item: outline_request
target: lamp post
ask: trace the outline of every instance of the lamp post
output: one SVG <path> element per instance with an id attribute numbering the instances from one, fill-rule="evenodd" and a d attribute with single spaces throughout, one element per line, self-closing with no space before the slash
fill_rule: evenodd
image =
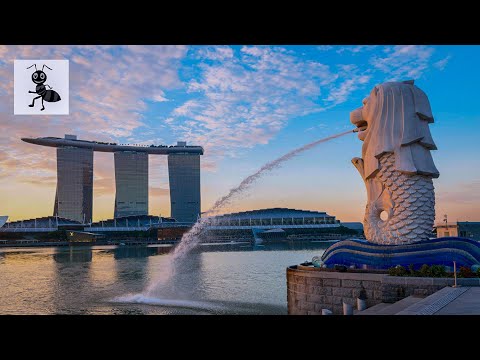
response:
<path id="1" fill-rule="evenodd" d="M 457 286 L 457 281 L 456 266 L 456 261 L 453 261 L 454 267 L 454 286 L 452 287 L 456 288 Z"/>

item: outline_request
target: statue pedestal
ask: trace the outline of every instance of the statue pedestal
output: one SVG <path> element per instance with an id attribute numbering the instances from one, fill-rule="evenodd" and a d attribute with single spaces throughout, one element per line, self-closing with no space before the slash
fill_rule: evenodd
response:
<path id="1" fill-rule="evenodd" d="M 325 265 L 330 268 L 336 265 L 354 266 L 361 269 L 387 269 L 399 265 L 407 267 L 412 263 L 416 269 L 420 267 L 424 264 L 431 265 L 442 265 L 452 267 L 455 260 L 458 267 L 463 266 L 470 267 L 476 264 L 480 264 L 480 242 L 468 238 L 450 237 L 444 238 L 436 238 L 405 245 L 379 245 L 356 239 L 340 241 L 327 248 L 325 252 L 322 256 L 322 260 Z"/>

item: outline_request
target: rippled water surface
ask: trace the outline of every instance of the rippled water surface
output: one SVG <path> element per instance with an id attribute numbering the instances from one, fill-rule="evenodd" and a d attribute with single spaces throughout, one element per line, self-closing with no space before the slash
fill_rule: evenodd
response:
<path id="1" fill-rule="evenodd" d="M 169 292 L 158 285 L 153 295 L 145 290 L 157 283 L 161 283 L 162 275 L 167 273 L 170 246 L 117 246 L 26 248 L 0 248 L 0 314 L 287 314 L 285 267 L 311 259 L 315 255 L 321 255 L 329 243 L 309 243 L 305 244 L 276 244 L 254 247 L 248 244 L 209 245 L 203 244 L 190 254 L 185 266 L 173 276 Z"/>

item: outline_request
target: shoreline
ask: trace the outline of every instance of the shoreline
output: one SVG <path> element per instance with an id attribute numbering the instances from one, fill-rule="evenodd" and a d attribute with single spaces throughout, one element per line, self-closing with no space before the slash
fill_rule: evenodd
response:
<path id="1" fill-rule="evenodd" d="M 64 247 L 97 246 L 128 246 L 151 245 L 163 245 L 174 246 L 180 242 L 180 240 L 163 240 L 159 241 L 155 240 L 145 240 L 141 241 L 133 240 L 113 240 L 105 241 L 83 242 L 52 241 L 21 240 L 18 241 L 5 243 L 0 243 L 0 249 L 5 248 L 26 248 L 49 247 Z M 277 244 L 275 245 L 284 244 L 312 244 L 312 245 L 324 243 L 325 244 L 330 244 L 334 242 L 341 241 L 340 239 L 336 240 L 317 240 L 297 241 L 299 240 L 286 241 L 270 242 L 259 245 L 254 245 L 247 241 L 224 241 L 200 243 L 201 246 L 220 245 L 239 245 L 250 244 L 253 246 L 259 246 Z"/>
<path id="2" fill-rule="evenodd" d="M 158 241 L 154 240 L 146 241 L 106 241 L 82 242 L 54 241 L 56 242 L 48 241 L 20 240 L 22 241 L 16 242 L 0 243 L 0 248 L 25 247 L 47 247 L 86 246 L 105 246 L 112 245 L 116 246 L 123 245 L 127 246 L 128 245 L 174 245 L 178 243 L 178 240 L 166 241 Z"/>

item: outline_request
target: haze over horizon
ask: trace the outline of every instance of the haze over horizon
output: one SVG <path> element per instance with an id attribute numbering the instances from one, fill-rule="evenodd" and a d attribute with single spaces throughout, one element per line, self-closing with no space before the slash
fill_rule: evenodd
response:
<path id="1" fill-rule="evenodd" d="M 206 153 L 202 157 L 202 211 L 208 210 L 213 203 L 265 163 L 309 142 L 353 128 L 349 120 L 349 112 L 360 106 L 374 85 L 386 81 L 412 79 L 429 97 L 435 121 L 429 128 L 439 150 L 431 152 L 441 177 L 435 180 L 437 221 L 447 213 L 450 221 L 480 221 L 480 161 L 477 156 L 480 146 L 476 129 L 479 121 L 478 96 L 480 46 L 386 46 L 364 45 L 342 46 L 91 46 L 9 46 L 0 46 L 0 180 L 0 215 L 8 215 L 13 220 L 52 215 L 56 182 L 56 152 L 54 148 L 36 146 L 20 141 L 22 137 L 62 136 L 73 133 L 81 139 L 123 143 L 172 145 L 179 141 L 204 147 Z M 361 154 L 361 141 L 353 134 L 321 145 L 286 164 L 259 181 L 245 197 L 233 203 L 225 212 L 277 207 L 324 211 L 343 221 L 362 221 L 366 199 L 364 184 L 349 160 Z M 13 116 L 13 59 L 60 59 L 70 59 L 70 116 Z M 94 169 L 94 221 L 113 217 L 115 190 L 113 154 L 95 152 Z M 150 156 L 150 215 L 170 216 L 169 192 L 166 156 Z"/>

